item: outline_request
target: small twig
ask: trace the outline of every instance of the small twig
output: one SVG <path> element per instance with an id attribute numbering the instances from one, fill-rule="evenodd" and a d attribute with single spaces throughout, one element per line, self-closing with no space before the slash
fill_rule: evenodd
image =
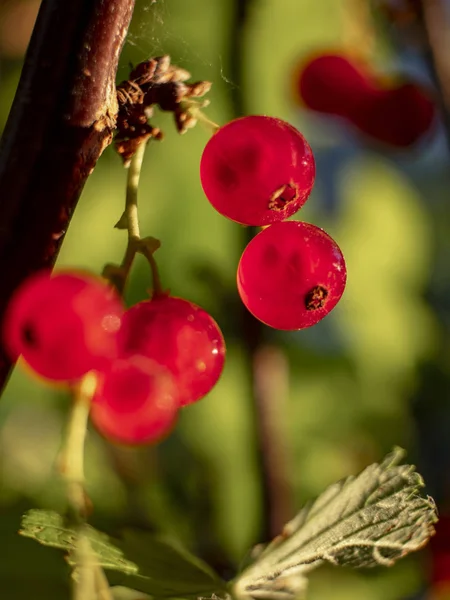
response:
<path id="1" fill-rule="evenodd" d="M 147 260 L 151 270 L 154 296 L 163 294 L 158 268 L 153 254 L 160 246 L 160 241 L 151 237 L 141 238 L 140 233 L 138 209 L 138 191 L 141 172 L 147 141 L 142 141 L 135 149 L 129 161 L 125 209 L 123 215 L 116 226 L 128 231 L 128 241 L 123 260 L 120 266 L 107 265 L 104 271 L 104 276 L 111 281 L 122 296 L 136 255 L 140 252 Z"/>
<path id="2" fill-rule="evenodd" d="M 447 142 L 450 148 L 450 62 L 449 58 L 450 54 L 450 21 L 448 11 L 448 6 L 441 0 L 421 0 L 421 12 L 425 42 L 426 43 L 425 54 L 427 60 L 430 67 L 431 74 L 434 80 L 439 97 L 444 124 L 447 136 Z"/>
<path id="3" fill-rule="evenodd" d="M 102 567 L 97 564 L 94 569 L 95 583 L 97 594 L 96 600 L 113 600 L 113 595 L 104 571 Z"/>
<path id="4" fill-rule="evenodd" d="M 131 160 L 128 173 L 125 210 L 129 240 L 140 240 L 140 234 L 138 212 L 138 192 L 141 170 L 146 147 L 146 143 L 144 142 L 139 146 Z"/>
<path id="5" fill-rule="evenodd" d="M 283 527 L 292 516 L 294 512 L 292 500 L 292 488 L 289 477 L 290 469 L 290 461 L 286 421 L 288 413 L 287 405 L 289 382 L 289 369 L 287 359 L 279 347 L 266 345 L 262 345 L 254 351 L 253 359 L 254 393 L 258 401 L 259 425 L 260 439 L 264 441 L 262 458 L 267 479 L 270 484 L 267 491 L 270 510 L 268 517 L 271 534 L 276 534 L 282 531 Z"/>
<path id="6" fill-rule="evenodd" d="M 125 209 L 122 218 L 126 224 L 128 232 L 128 241 L 124 257 L 120 266 L 121 274 L 120 280 L 115 282 L 119 293 L 123 294 L 125 285 L 137 251 L 137 243 L 140 239 L 140 233 L 138 213 L 138 189 L 142 165 L 146 147 L 146 142 L 139 145 L 129 164 L 128 170 Z"/>
<path id="7" fill-rule="evenodd" d="M 77 566 L 73 574 L 72 591 L 73 589 L 73 600 L 97 600 L 96 578 L 95 559 L 89 539 L 84 535 L 81 532 L 77 540 L 77 545 L 75 553 Z"/>

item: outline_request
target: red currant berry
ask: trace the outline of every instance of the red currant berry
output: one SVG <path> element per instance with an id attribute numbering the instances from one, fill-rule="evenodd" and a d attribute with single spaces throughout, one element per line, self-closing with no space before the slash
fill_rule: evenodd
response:
<path id="1" fill-rule="evenodd" d="M 259 233 L 247 246 L 240 260 L 237 276 L 238 290 L 244 304 L 254 316 L 269 326 L 283 330 L 297 330 L 315 325 L 331 311 L 342 296 L 346 281 L 346 269 L 343 256 L 338 246 L 327 233 L 311 224 L 293 221 L 287 221 L 272 225 Z"/>
<path id="2" fill-rule="evenodd" d="M 436 112 L 435 106 L 432 100 L 423 88 L 413 83 L 406 83 L 397 88 L 383 89 L 374 92 L 351 116 L 351 120 L 361 131 L 374 139 L 391 146 L 401 148 L 413 145 L 429 130 L 435 118 Z"/>
<path id="3" fill-rule="evenodd" d="M 200 172 L 203 189 L 209 201 L 219 213 L 232 220 L 245 225 L 260 226 L 283 220 L 294 214 L 306 201 L 313 186 L 315 175 L 315 164 L 311 148 L 303 136 L 289 124 L 279 119 L 263 116 L 247 116 L 235 120 L 220 128 L 207 143 L 202 155 Z"/>
<path id="4" fill-rule="evenodd" d="M 431 538 L 429 548 L 431 557 L 430 573 L 431 583 L 434 589 L 444 586 L 450 589 L 450 514 L 439 514 L 439 520 L 435 525 L 436 535 Z"/>
<path id="5" fill-rule="evenodd" d="M 93 398 L 91 412 L 91 419 L 97 430 L 104 436 L 114 442 L 133 445 L 148 444 L 159 440 L 170 432 L 175 422 L 179 403 L 175 381 L 167 370 L 146 357 L 136 355 L 123 359 L 119 359 L 111 363 L 109 370 L 100 375 L 97 389 Z"/>
<path id="6" fill-rule="evenodd" d="M 308 108 L 322 113 L 333 114 L 346 117 L 351 115 L 365 100 L 372 92 L 374 88 L 362 64 L 341 55 L 331 54 L 321 54 L 313 57 L 303 64 L 297 81 L 299 94 L 304 103 Z"/>
<path id="7" fill-rule="evenodd" d="M 132 307 L 125 313 L 121 330 L 119 334 L 119 342 L 122 355 L 141 354 L 154 360 L 165 367 L 172 373 L 178 389 L 180 405 L 187 405 L 200 399 L 208 393 L 216 383 L 223 369 L 225 354 L 225 343 L 220 329 L 211 316 L 198 306 L 183 299 L 157 295 L 153 300 L 140 302 Z"/>
<path id="8" fill-rule="evenodd" d="M 18 288 L 8 307 L 3 324 L 3 335 L 6 347 L 14 361 L 21 354 L 30 367 L 38 374 L 50 380 L 68 381 L 79 378 L 92 369 L 102 370 L 117 354 L 117 335 L 124 309 L 119 298 L 103 280 L 89 274 L 71 271 L 61 271 L 53 275 L 47 270 L 31 276 Z"/>

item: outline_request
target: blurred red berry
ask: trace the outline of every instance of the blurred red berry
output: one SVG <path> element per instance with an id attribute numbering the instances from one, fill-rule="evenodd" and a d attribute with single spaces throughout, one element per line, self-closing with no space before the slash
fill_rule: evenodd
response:
<path id="1" fill-rule="evenodd" d="M 338 246 L 327 233 L 311 224 L 293 221 L 273 224 L 259 233 L 247 246 L 240 260 L 237 276 L 238 291 L 244 304 L 255 317 L 271 327 L 282 330 L 297 330 L 314 325 L 326 316 L 335 306 L 343 294 L 346 281 L 346 268 L 343 256 Z"/>
<path id="2" fill-rule="evenodd" d="M 202 154 L 200 172 L 203 189 L 208 199 L 217 211 L 226 217 L 244 225 L 261 226 L 286 219 L 297 211 L 306 201 L 313 186 L 315 175 L 315 164 L 311 148 L 300 132 L 282 120 L 265 116 L 247 116 L 232 121 L 219 129 L 208 142 Z"/>
<path id="3" fill-rule="evenodd" d="M 168 369 L 174 377 L 178 390 L 180 405 L 190 404 L 204 397 L 216 383 L 223 369 L 225 356 L 225 343 L 219 327 L 212 317 L 200 307 L 184 299 L 164 296 L 158 296 L 151 300 L 138 303 L 129 309 L 124 315 L 122 328 L 119 334 L 120 350 L 123 356 L 141 354 L 154 360 Z"/>
<path id="4" fill-rule="evenodd" d="M 408 82 L 395 86 L 387 85 L 381 76 L 371 71 L 369 66 L 347 56 L 334 54 L 317 55 L 304 64 L 298 77 L 298 91 L 305 105 L 315 111 L 344 117 L 364 134 L 377 141 L 398 148 L 404 148 L 415 144 L 431 127 L 436 115 L 436 107 L 429 93 L 419 84 Z"/>
<path id="5" fill-rule="evenodd" d="M 21 353 L 30 367 L 38 374 L 47 379 L 58 381 L 67 381 L 77 379 L 92 369 L 101 370 L 107 367 L 108 363 L 117 356 L 117 335 L 124 310 L 121 300 L 103 280 L 87 273 L 71 271 L 59 271 L 53 275 L 46 270 L 30 277 L 19 287 L 13 296 L 6 312 L 3 324 L 3 335 L 6 348 L 13 360 L 17 359 Z"/>
<path id="6" fill-rule="evenodd" d="M 430 577 L 432 587 L 440 587 L 446 584 L 450 591 L 450 515 L 441 514 L 438 521 L 435 525 L 435 535 L 431 538 L 429 546 L 431 557 L 431 566 Z"/>
<path id="7" fill-rule="evenodd" d="M 322 54 L 314 57 L 303 65 L 297 80 L 299 94 L 305 105 L 312 110 L 324 113 L 348 117 L 359 107 L 373 91 L 373 85 L 364 70 L 364 66 L 345 56 L 334 54 Z"/>
<path id="8" fill-rule="evenodd" d="M 405 83 L 399 87 L 391 89 L 374 92 L 366 101 L 351 117 L 352 122 L 364 133 L 379 141 L 395 147 L 401 148 L 410 146 L 417 142 L 430 128 L 435 118 L 436 113 L 434 104 L 425 91 L 419 86 L 413 83 Z"/>
<path id="9" fill-rule="evenodd" d="M 96 428 L 104 437 L 121 444 L 137 445 L 153 443 L 168 435 L 175 423 L 179 403 L 177 385 L 168 370 L 148 358 L 136 355 L 114 361 L 108 370 L 100 375 L 97 389 L 92 402 L 91 419 Z"/>

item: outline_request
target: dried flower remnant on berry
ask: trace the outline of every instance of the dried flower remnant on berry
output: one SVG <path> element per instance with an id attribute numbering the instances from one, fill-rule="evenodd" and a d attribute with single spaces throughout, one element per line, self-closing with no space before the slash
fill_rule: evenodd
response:
<path id="1" fill-rule="evenodd" d="M 212 84 L 205 81 L 186 83 L 191 74 L 183 69 L 171 64 L 170 57 L 166 55 L 146 60 L 139 64 L 131 71 L 129 79 L 119 84 L 117 88 L 117 96 L 119 107 L 115 145 L 116 150 L 122 157 L 124 163 L 128 164 L 140 144 L 145 142 L 152 138 L 158 140 L 162 139 L 162 133 L 160 129 L 152 126 L 149 122 L 154 113 L 154 107 L 158 106 L 161 110 L 173 112 L 177 129 L 181 134 L 195 124 L 196 120 L 189 112 L 190 103 L 195 103 L 193 99 L 203 97 L 209 90 Z"/>
<path id="2" fill-rule="evenodd" d="M 319 285 L 314 287 L 311 291 L 306 294 L 305 299 L 305 306 L 307 310 L 316 310 L 323 307 L 325 303 L 326 299 L 328 295 L 328 291 L 324 287 Z"/>
<path id="3" fill-rule="evenodd" d="M 275 191 L 269 201 L 269 209 L 277 211 L 278 210 L 285 210 L 287 206 L 291 203 L 296 202 L 299 196 L 297 186 L 293 184 L 285 184 Z"/>

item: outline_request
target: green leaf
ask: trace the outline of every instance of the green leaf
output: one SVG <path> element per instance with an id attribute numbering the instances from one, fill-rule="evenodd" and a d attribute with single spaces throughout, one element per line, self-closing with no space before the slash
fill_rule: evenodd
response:
<path id="1" fill-rule="evenodd" d="M 284 527 L 282 534 L 273 540 L 257 557 L 254 563 L 243 572 L 234 582 L 232 590 L 234 596 L 239 599 L 258 598 L 291 598 L 305 591 L 307 581 L 305 575 L 324 561 L 337 565 L 356 567 L 390 566 L 397 560 L 410 552 L 420 549 L 434 533 L 433 525 L 437 520 L 436 509 L 432 499 L 421 497 L 418 492 L 424 485 L 421 476 L 409 465 L 398 465 L 405 453 L 400 449 L 396 449 L 380 464 L 372 464 L 356 477 L 350 477 L 329 487 L 317 500 L 305 508 Z"/>
<path id="2" fill-rule="evenodd" d="M 21 524 L 22 528 L 19 532 L 20 535 L 34 539 L 43 545 L 57 548 L 68 551 L 67 562 L 72 566 L 76 566 L 75 553 L 77 549 L 77 541 L 82 534 L 89 540 L 92 550 L 98 559 L 98 564 L 105 569 L 116 570 L 127 574 L 138 573 L 138 566 L 130 561 L 125 559 L 122 552 L 110 542 L 109 537 L 88 525 L 83 525 L 78 528 L 68 527 L 61 515 L 53 511 L 33 509 L 23 515 Z"/>
<path id="3" fill-rule="evenodd" d="M 21 524 L 20 535 L 34 539 L 42 545 L 53 547 L 69 551 L 75 548 L 78 535 L 75 530 L 66 526 L 61 515 L 53 511 L 37 509 L 31 509 L 22 516 Z"/>
<path id="4" fill-rule="evenodd" d="M 111 583 L 132 588 L 151 595 L 157 598 L 197 598 L 201 596 L 210 597 L 216 594 L 223 597 L 227 595 L 227 585 L 207 564 L 172 542 L 160 536 L 146 533 L 126 531 L 123 538 L 119 545 L 122 550 L 128 557 L 139 565 L 139 574 L 125 577 L 117 573 L 111 573 L 107 575 Z"/>

